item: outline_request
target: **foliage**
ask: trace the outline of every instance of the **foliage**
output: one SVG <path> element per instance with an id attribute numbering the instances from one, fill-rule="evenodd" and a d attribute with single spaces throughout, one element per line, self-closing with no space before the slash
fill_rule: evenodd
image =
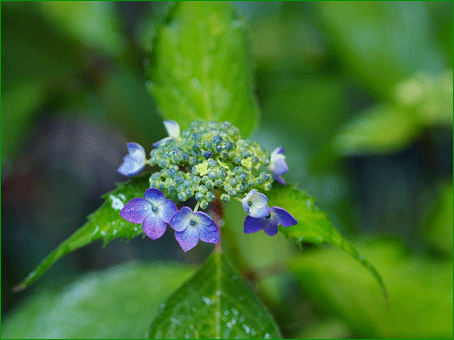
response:
<path id="1" fill-rule="evenodd" d="M 51 145 L 57 152 L 58 171 L 75 171 L 86 180 L 74 186 L 78 192 L 96 192 L 87 182 L 106 191 L 112 189 L 108 164 L 117 170 L 126 149 L 98 144 L 93 134 L 80 142 L 71 129 L 39 144 L 40 136 L 53 128 L 36 130 L 50 111 L 55 118 L 69 114 L 83 120 L 86 111 L 104 123 L 111 138 L 129 144 L 120 173 L 132 177 L 146 165 L 152 166 L 149 174 L 131 178 L 103 196 L 104 201 L 83 226 L 56 247 L 14 290 L 26 289 L 63 256 L 101 239 L 104 245 L 117 238 L 134 242 L 110 244 L 102 255 L 112 253 L 116 261 L 126 255 L 116 249 L 141 249 L 126 256 L 149 255 L 159 260 L 162 244 L 173 259 L 200 263 L 211 252 L 200 268 L 167 262 L 131 263 L 86 275 L 63 288 L 43 288 L 47 280 L 39 280 L 31 297 L 5 318 L 1 337 L 162 338 L 452 337 L 452 138 L 452 3 L 351 3 L 261 2 L 92 3 L 8 3 L 2 4 L 3 61 L 2 104 L 2 167 L 8 171 L 24 173 L 12 186 L 2 179 L 2 187 L 20 197 L 17 220 L 10 218 L 14 199 L 2 201 L 7 215 L 1 220 L 14 226 L 14 238 L 3 242 L 23 251 L 10 267 L 18 276 L 30 268 L 23 263 L 36 259 L 47 239 L 60 242 L 65 232 L 51 217 L 60 214 L 67 225 L 83 224 L 83 220 L 65 218 L 86 201 L 69 190 L 56 196 L 51 180 L 22 180 L 48 164 L 41 160 L 28 164 L 36 145 Z M 109 162 L 95 156 L 96 172 L 89 173 L 77 154 L 60 150 L 62 137 L 69 144 L 98 150 Z M 390 228 L 403 240 L 377 239 L 368 242 L 354 236 L 389 232 L 384 228 L 391 219 Z M 60 262 L 74 272 L 72 262 L 83 261 L 80 251 Z M 39 213 L 48 226 L 41 231 L 32 216 Z M 33 228 L 15 230 L 18 219 L 26 220 Z M 13 276 L 1 289 L 8 291 L 20 279 Z M 65 209 L 48 212 L 58 201 L 67 201 Z M 35 196 L 40 205 L 29 208 L 27 195 Z M 159 222 L 162 240 L 148 228 Z M 84 268 L 99 262 L 99 258 L 79 264 Z M 170 136 L 164 136 L 163 117 Z"/>

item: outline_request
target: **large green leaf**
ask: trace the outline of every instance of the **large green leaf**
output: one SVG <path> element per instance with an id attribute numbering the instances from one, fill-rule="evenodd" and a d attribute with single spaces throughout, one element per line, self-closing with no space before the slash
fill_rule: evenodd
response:
<path id="1" fill-rule="evenodd" d="M 152 49 L 152 55 L 147 69 L 149 80 L 147 84 L 149 91 L 153 94 L 161 114 L 166 118 L 176 120 L 184 130 L 193 120 L 221 121 L 229 121 L 240 127 L 243 137 L 247 137 L 258 124 L 259 110 L 253 90 L 252 68 L 245 22 L 237 17 L 231 4 L 227 2 L 187 2 L 177 2 L 171 9 L 166 23 L 158 27 Z"/>
<path id="2" fill-rule="evenodd" d="M 410 256 L 400 244 L 394 241 L 383 239 L 365 243 L 354 243 L 359 250 L 374 262 L 387 283 L 389 294 L 389 309 L 384 310 L 379 291 L 371 277 L 364 275 L 364 270 L 345 254 L 334 249 L 310 252 L 291 261 L 290 266 L 307 293 L 324 311 L 333 313 L 353 329 L 357 337 L 372 338 L 402 338 L 406 339 L 417 338 L 453 338 L 453 261 L 436 261 L 417 256 Z"/>
<path id="3" fill-rule="evenodd" d="M 90 2 L 72 1 L 68 2 L 56 1 L 40 2 L 38 3 L 43 14 L 56 28 L 63 31 L 67 34 L 72 36 L 88 46 L 94 47 L 115 56 L 120 56 L 126 46 L 125 37 L 121 35 L 119 21 L 115 11 L 114 3 L 110 2 Z"/>
<path id="4" fill-rule="evenodd" d="M 439 198 L 437 203 L 431 212 L 425 224 L 425 235 L 434 246 L 444 251 L 452 256 L 453 250 L 453 185 L 451 181 L 450 183 L 444 183 L 440 190 Z"/>
<path id="5" fill-rule="evenodd" d="M 193 274 L 194 268 L 176 264 L 148 264 L 131 262 L 102 272 L 92 273 L 84 276 L 61 290 L 55 288 L 42 291 L 34 295 L 5 318 L 2 317 L 2 338 L 143 338 L 149 325 L 150 319 L 156 315 L 159 307 L 171 293 Z"/>
<path id="6" fill-rule="evenodd" d="M 362 2 L 345 2 L 326 1 L 317 3 L 322 18 L 332 38 L 350 69 L 363 83 L 377 94 L 388 98 L 392 95 L 393 87 L 400 81 L 420 70 L 432 73 L 438 72 L 448 65 L 447 58 L 441 52 L 434 42 L 431 26 L 426 4 L 422 2 L 391 2 L 387 1 L 379 2 L 368 1 Z"/>
<path id="7" fill-rule="evenodd" d="M 388 104 L 381 104 L 366 110 L 357 118 L 341 127 L 333 142 L 333 147 L 337 153 L 344 156 L 368 154 L 372 153 L 377 154 L 385 154 L 400 151 L 411 144 L 421 132 L 421 127 L 418 123 L 415 116 L 404 110 L 395 106 Z"/>
<path id="8" fill-rule="evenodd" d="M 211 256 L 193 278 L 186 283 L 169 298 L 150 328 L 148 338 L 206 338 L 210 339 L 257 338 L 281 338 L 279 331 L 266 309 L 247 284 L 242 280 L 241 276 L 221 253 L 217 248 Z"/>
<path id="9" fill-rule="evenodd" d="M 282 207 L 291 213 L 298 222 L 296 225 L 286 228 L 280 226 L 278 230 L 287 237 L 295 240 L 301 245 L 305 242 L 317 244 L 327 243 L 336 246 L 349 254 L 358 261 L 371 272 L 380 285 L 387 300 L 387 295 L 384 283 L 380 275 L 371 263 L 367 260 L 335 229 L 326 213 L 320 210 L 314 203 L 314 199 L 294 186 L 288 185 L 284 187 L 280 186 L 272 189 L 267 195 L 269 199 L 269 205 Z"/>
<path id="10" fill-rule="evenodd" d="M 146 174 L 135 178 L 127 182 L 118 184 L 118 187 L 104 196 L 106 200 L 100 208 L 92 214 L 88 216 L 88 222 L 80 228 L 64 241 L 36 267 L 34 271 L 30 273 L 24 281 L 16 286 L 15 290 L 21 290 L 25 288 L 37 279 L 54 263 L 63 256 L 68 253 L 100 239 L 104 239 L 104 245 L 116 238 L 122 238 L 129 239 L 143 233 L 143 229 L 138 225 L 129 222 L 120 217 L 119 212 L 126 202 L 136 197 L 141 197 L 149 186 L 149 178 Z"/>

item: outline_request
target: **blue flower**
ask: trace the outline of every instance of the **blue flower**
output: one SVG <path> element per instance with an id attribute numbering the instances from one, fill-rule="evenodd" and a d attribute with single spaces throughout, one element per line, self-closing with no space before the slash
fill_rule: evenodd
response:
<path id="1" fill-rule="evenodd" d="M 169 137 L 164 138 L 159 141 L 152 144 L 152 146 L 156 148 L 157 147 L 163 143 L 173 139 L 181 137 L 180 136 L 180 129 L 179 125 L 176 121 L 172 120 L 167 120 L 163 122 L 167 131 L 169 135 Z"/>
<path id="2" fill-rule="evenodd" d="M 278 230 L 278 225 L 281 225 L 285 227 L 289 227 L 297 224 L 297 221 L 287 210 L 275 206 L 270 208 L 270 213 L 266 217 L 258 218 L 247 216 L 244 222 L 244 233 L 254 233 L 259 231 L 263 229 L 266 234 L 270 236 L 277 234 Z"/>
<path id="3" fill-rule="evenodd" d="M 220 243 L 220 234 L 218 228 L 212 218 L 202 212 L 193 212 L 191 208 L 188 207 L 184 207 L 172 216 L 169 222 L 170 226 L 175 230 L 175 238 L 185 252 L 196 246 L 200 238 L 203 242 L 212 243 Z"/>
<path id="4" fill-rule="evenodd" d="M 255 189 L 252 189 L 247 195 L 247 196 L 242 199 L 242 204 L 244 209 L 251 217 L 258 218 L 265 217 L 270 213 L 270 209 L 267 204 L 268 204 L 268 198 L 264 194 L 260 193 Z"/>
<path id="5" fill-rule="evenodd" d="M 146 157 L 144 148 L 140 145 L 133 142 L 131 142 L 126 144 L 129 154 L 124 157 L 124 161 L 120 166 L 117 171 L 121 174 L 127 176 L 133 176 L 139 173 L 144 167 L 146 163 Z"/>
<path id="6" fill-rule="evenodd" d="M 274 174 L 274 178 L 280 183 L 284 186 L 286 184 L 285 180 L 280 176 L 285 173 L 288 172 L 288 167 L 285 160 L 285 155 L 284 157 L 285 151 L 282 147 L 277 147 L 271 154 L 270 165 L 269 163 L 268 169 Z"/>
<path id="7" fill-rule="evenodd" d="M 155 240 L 161 237 L 164 233 L 171 218 L 178 210 L 174 202 L 170 199 L 166 199 L 164 194 L 158 189 L 154 188 L 151 188 L 146 190 L 144 194 L 145 198 L 134 198 L 125 205 L 120 212 L 120 216 L 130 222 L 138 224 L 142 223 L 143 230 L 148 237 Z"/>

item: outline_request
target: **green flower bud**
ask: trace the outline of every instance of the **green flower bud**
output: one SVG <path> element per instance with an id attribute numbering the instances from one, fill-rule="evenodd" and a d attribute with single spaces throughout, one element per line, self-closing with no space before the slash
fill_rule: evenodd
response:
<path id="1" fill-rule="evenodd" d="M 232 188 L 233 189 L 228 190 L 228 194 L 231 196 L 235 197 L 238 193 L 237 190 Z"/>
<path id="2" fill-rule="evenodd" d="M 207 201 L 210 202 L 214 201 L 215 199 L 215 195 L 210 191 L 208 192 L 207 192 L 205 196 Z"/>
<path id="3" fill-rule="evenodd" d="M 215 180 L 217 177 L 217 173 L 214 171 L 209 171 L 208 174 L 208 178 L 211 180 Z"/>
<path id="4" fill-rule="evenodd" d="M 214 183 L 211 181 L 209 181 L 205 183 L 205 185 L 209 190 L 210 188 L 210 190 L 214 188 Z"/>
<path id="5" fill-rule="evenodd" d="M 230 200 L 230 196 L 226 194 L 221 194 L 220 198 L 221 200 L 221 201 L 225 202 L 229 202 Z"/>
<path id="6" fill-rule="evenodd" d="M 207 209 L 209 204 L 206 200 L 202 200 L 201 202 L 200 200 L 200 208 L 203 209 Z"/>

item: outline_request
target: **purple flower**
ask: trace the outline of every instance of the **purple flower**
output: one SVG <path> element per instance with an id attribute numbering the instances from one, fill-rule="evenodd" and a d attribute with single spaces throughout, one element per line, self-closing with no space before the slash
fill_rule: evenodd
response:
<path id="1" fill-rule="evenodd" d="M 285 227 L 289 227 L 297 224 L 297 220 L 287 211 L 279 207 L 273 206 L 275 207 L 271 207 L 269 215 L 265 217 L 260 218 L 256 218 L 249 216 L 247 216 L 244 222 L 244 234 L 253 233 L 257 232 L 263 228 L 264 232 L 270 236 L 277 234 L 278 230 L 278 225 L 281 225 Z"/>
<path id="2" fill-rule="evenodd" d="M 159 141 L 152 144 L 152 146 L 156 148 L 157 147 L 163 143 L 164 143 L 175 138 L 179 138 L 180 136 L 180 129 L 179 125 L 176 121 L 172 120 L 167 120 L 163 122 L 167 131 L 169 135 L 169 137 L 164 138 Z"/>
<path id="3" fill-rule="evenodd" d="M 242 199 L 242 204 L 244 209 L 251 217 L 258 218 L 265 217 L 270 213 L 270 209 L 267 204 L 268 204 L 268 198 L 264 194 L 260 193 L 255 189 L 252 189 L 247 195 L 247 196 Z"/>
<path id="4" fill-rule="evenodd" d="M 277 147 L 271 154 L 270 165 L 269 163 L 268 169 L 274 174 L 274 178 L 280 183 L 284 186 L 286 184 L 285 180 L 280 176 L 285 173 L 288 172 L 288 167 L 285 160 L 285 155 L 284 157 L 285 151 L 282 147 Z"/>
<path id="5" fill-rule="evenodd" d="M 169 222 L 170 226 L 175 230 L 175 238 L 185 252 L 196 246 L 200 238 L 203 242 L 212 243 L 220 243 L 220 236 L 218 228 L 212 218 L 202 212 L 193 212 L 191 208 L 187 207 L 184 207 L 172 216 Z"/>
<path id="6" fill-rule="evenodd" d="M 120 216 L 130 222 L 138 224 L 142 223 L 143 230 L 148 237 L 154 240 L 162 236 L 166 230 L 167 224 L 171 218 L 178 210 L 174 202 L 170 199 L 166 199 L 164 194 L 158 189 L 154 188 L 151 188 L 146 190 L 144 194 L 145 198 L 134 198 L 125 205 L 120 212 Z"/>
<path id="7" fill-rule="evenodd" d="M 124 161 L 120 166 L 117 171 L 121 174 L 127 176 L 133 176 L 137 174 L 144 168 L 146 161 L 145 151 L 142 146 L 133 142 L 129 142 L 131 143 L 127 143 L 127 147 L 129 154 L 124 157 Z"/>

